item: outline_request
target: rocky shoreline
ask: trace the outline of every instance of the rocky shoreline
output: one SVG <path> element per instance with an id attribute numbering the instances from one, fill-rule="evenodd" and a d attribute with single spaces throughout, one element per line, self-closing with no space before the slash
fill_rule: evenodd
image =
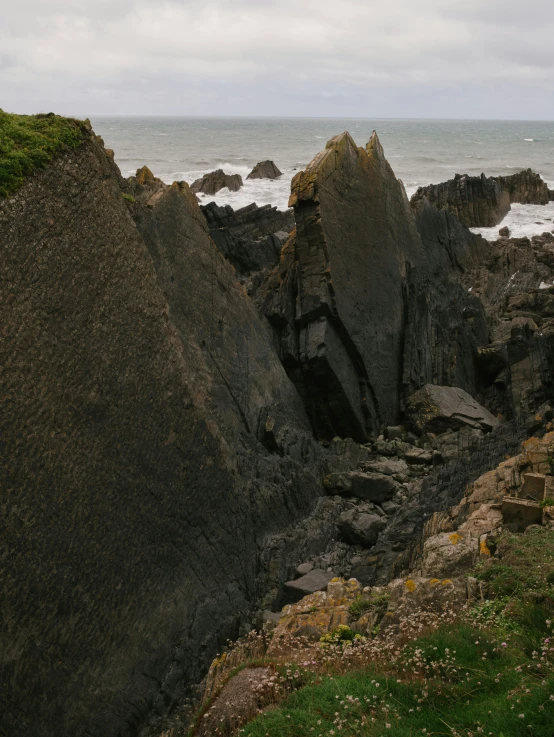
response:
<path id="1" fill-rule="evenodd" d="M 466 497 L 467 486 L 498 467 L 530 435 L 551 438 L 554 389 L 554 234 L 489 242 L 471 233 L 451 208 L 421 193 L 410 202 L 391 168 L 376 134 L 360 149 L 346 132 L 332 139 L 305 170 L 293 177 L 289 211 L 254 205 L 235 211 L 211 203 L 202 208 L 188 183 L 164 184 L 145 167 L 125 180 L 101 140 L 84 124 L 79 145 L 64 149 L 0 201 L 4 311 L 0 357 L 2 367 L 2 465 L 5 617 L 0 628 L 0 674 L 9 707 L 0 716 L 0 732 L 11 735 L 121 737 L 154 732 L 202 678 L 225 642 L 271 618 L 290 597 L 315 594 L 335 576 L 356 578 L 361 587 L 383 586 L 420 566 L 424 578 L 433 567 L 424 556 L 441 548 L 426 542 L 465 524 L 461 508 L 472 514 L 498 502 L 499 486 L 482 498 Z M 517 179 L 492 183 L 515 202 L 542 188 L 526 171 Z M 472 190 L 473 211 L 496 212 L 488 179 Z M 545 460 L 532 456 L 533 474 L 551 479 Z"/>

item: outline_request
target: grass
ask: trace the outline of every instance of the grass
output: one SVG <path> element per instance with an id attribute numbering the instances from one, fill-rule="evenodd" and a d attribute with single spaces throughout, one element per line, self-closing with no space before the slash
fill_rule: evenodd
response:
<path id="1" fill-rule="evenodd" d="M 83 122 L 58 116 L 52 114 L 32 116 L 9 114 L 0 109 L 0 197 L 6 197 L 17 191 L 27 177 L 37 170 L 43 168 L 61 151 L 76 148 L 84 139 L 85 126 Z"/>
<path id="2" fill-rule="evenodd" d="M 448 623 L 400 647 L 394 655 L 364 663 L 358 668 L 343 667 L 341 650 L 337 649 L 335 666 L 294 688 L 280 703 L 258 716 L 239 731 L 241 737 L 411 737 L 416 735 L 462 737 L 552 737 L 554 732 L 554 591 L 547 579 L 554 566 L 554 531 L 542 530 L 521 536 L 505 532 L 497 541 L 501 557 L 493 559 L 478 571 L 479 578 L 487 583 L 492 598 L 477 603 L 454 623 Z M 367 606 L 365 599 L 356 606 L 356 614 Z"/>

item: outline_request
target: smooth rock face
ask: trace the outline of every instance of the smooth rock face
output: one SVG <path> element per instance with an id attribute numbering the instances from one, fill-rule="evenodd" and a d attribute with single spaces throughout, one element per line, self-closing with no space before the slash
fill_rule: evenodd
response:
<path id="1" fill-rule="evenodd" d="M 443 183 L 419 188 L 411 199 L 412 206 L 424 198 L 441 210 L 446 209 L 456 216 L 462 224 L 468 227 L 492 227 L 501 222 L 510 209 L 510 196 L 500 181 L 495 178 L 488 178 L 483 174 L 479 176 L 472 176 L 456 174 L 455 178 Z"/>
<path id="2" fill-rule="evenodd" d="M 231 191 L 238 191 L 243 184 L 241 176 L 237 174 L 230 175 L 225 174 L 223 170 L 219 169 L 205 175 L 201 178 L 194 181 L 190 188 L 192 192 L 213 195 L 223 188 L 227 188 Z"/>
<path id="3" fill-rule="evenodd" d="M 291 210 L 282 212 L 268 204 L 260 207 L 253 203 L 235 211 L 228 205 L 219 207 L 214 201 L 200 208 L 207 220 L 210 235 L 218 248 L 241 275 L 247 275 L 260 270 L 273 268 L 278 263 L 281 250 L 294 226 L 294 217 Z"/>
<path id="4" fill-rule="evenodd" d="M 264 160 L 266 161 L 259 162 L 248 175 L 246 179 L 275 179 L 281 176 L 282 172 L 278 168 L 272 160 Z"/>
<path id="5" fill-rule="evenodd" d="M 449 429 L 459 429 L 465 425 L 485 431 L 489 431 L 498 426 L 499 422 L 490 412 L 480 405 L 466 392 L 459 388 L 441 386 L 428 385 L 414 394 L 408 399 L 406 413 L 412 425 L 420 432 L 442 433 Z"/>
<path id="6" fill-rule="evenodd" d="M 304 409 L 253 306 L 209 236 L 206 221 L 186 183 L 165 186 L 146 173 L 127 184 L 93 135 L 76 151 L 63 155 L 27 181 L 15 196 L 0 201 L 0 276 L 4 306 L 0 333 L 2 462 L 0 466 L 2 617 L 0 628 L 0 681 L 3 688 L 0 733 L 16 737 L 85 734 L 95 737 L 117 737 L 135 733 L 140 721 L 154 707 L 161 713 L 165 704 L 174 703 L 184 682 L 197 682 L 224 638 L 236 636 L 241 612 L 247 612 L 262 580 L 256 562 L 266 535 L 287 528 L 310 509 L 322 488 L 314 465 L 319 451 L 312 441 Z"/>

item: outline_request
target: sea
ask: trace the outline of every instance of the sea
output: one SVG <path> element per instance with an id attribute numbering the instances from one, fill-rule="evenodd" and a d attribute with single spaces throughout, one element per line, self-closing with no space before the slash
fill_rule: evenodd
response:
<path id="1" fill-rule="evenodd" d="M 188 117 L 94 117 L 90 119 L 95 131 L 115 153 L 115 159 L 125 177 L 134 174 L 139 167 L 147 165 L 153 173 L 167 183 L 182 179 L 190 183 L 204 174 L 219 168 L 230 174 L 241 174 L 245 185 L 236 193 L 225 189 L 212 196 L 201 196 L 204 201 L 230 205 L 236 209 L 254 202 L 259 205 L 270 204 L 282 209 L 287 208 L 291 177 L 308 164 L 330 138 L 347 130 L 359 146 L 366 145 L 373 130 L 377 131 L 386 155 L 397 177 L 402 180 L 409 197 L 419 186 L 446 181 L 457 173 L 473 175 L 507 175 L 529 167 L 540 174 L 550 187 L 554 189 L 554 122 L 528 121 L 419 120 L 397 119 Z M 502 224 L 509 227 L 513 236 L 531 235 L 554 229 L 554 201 L 545 206 L 514 205 Z M 277 180 L 246 180 L 256 162 L 272 159 L 284 174 Z M 475 229 L 486 237 L 495 239 L 499 227 Z"/>

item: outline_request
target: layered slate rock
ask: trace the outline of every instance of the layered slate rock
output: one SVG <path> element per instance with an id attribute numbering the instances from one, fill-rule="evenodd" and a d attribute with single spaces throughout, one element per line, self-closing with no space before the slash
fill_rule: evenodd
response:
<path id="1" fill-rule="evenodd" d="M 266 534 L 286 529 L 313 504 L 321 488 L 313 467 L 317 456 L 302 403 L 286 375 L 254 307 L 209 236 L 206 221 L 186 183 L 167 187 L 143 170 L 135 181 L 126 183 L 96 138 L 89 134 L 79 149 L 59 155 L 46 169 L 30 178 L 12 198 L 0 200 L 0 234 L 3 316 L 0 331 L 1 398 L 0 429 L 2 460 L 0 465 L 2 616 L 0 627 L 1 733 L 15 737 L 85 734 L 96 737 L 136 734 L 140 721 L 153 707 L 159 712 L 174 701 L 186 682 L 198 682 L 223 641 L 236 634 L 241 614 L 248 611 L 264 580 L 256 562 Z"/>
<path id="2" fill-rule="evenodd" d="M 457 217 L 461 223 L 468 227 L 493 227 L 502 221 L 510 209 L 510 196 L 500 181 L 494 178 L 487 178 L 484 173 L 479 176 L 472 176 L 456 174 L 454 178 L 443 183 L 419 188 L 410 201 L 414 205 L 425 198 L 440 210 L 446 209 Z"/>
<path id="3" fill-rule="evenodd" d="M 547 185 L 540 176 L 529 168 L 512 175 L 498 178 L 508 193 L 510 198 L 511 203 L 529 204 L 546 205 L 552 198 L 552 194 Z"/>
<path id="4" fill-rule="evenodd" d="M 255 297 L 258 305 L 273 327 L 276 344 L 287 371 L 302 395 L 316 434 L 328 438 L 338 435 L 363 440 L 397 421 L 405 397 L 428 383 L 456 384 L 473 393 L 477 388 L 475 360 L 478 346 L 489 342 L 483 305 L 458 283 L 461 275 L 488 254 L 488 244 L 461 225 L 452 214 L 440 212 L 426 201 L 414 211 L 409 205 L 403 187 L 388 164 L 375 133 L 365 149 L 357 148 L 347 132 L 332 139 L 306 170 L 293 179 L 290 203 L 294 209 L 296 228 L 282 250 L 280 262 Z"/>
<path id="5" fill-rule="evenodd" d="M 290 205 L 294 207 L 296 233 L 284 247 L 279 265 L 268 281 L 261 297 L 263 311 L 275 328 L 283 361 L 302 392 L 314 427 L 322 436 L 348 435 L 361 440 L 384 424 L 393 424 L 398 412 L 404 324 L 403 288 L 407 262 L 416 259 L 422 248 L 413 217 L 401 183 L 395 178 L 375 133 L 365 149 L 358 148 L 347 132 L 332 139 L 306 170 L 293 178 Z"/>
<path id="6" fill-rule="evenodd" d="M 412 426 L 420 432 L 442 433 L 448 430 L 457 430 L 464 426 L 468 426 L 487 432 L 498 426 L 499 422 L 489 411 L 480 405 L 466 392 L 459 388 L 442 386 L 426 385 L 408 399 L 406 412 Z"/>
<path id="7" fill-rule="evenodd" d="M 266 160 L 256 164 L 252 171 L 248 174 L 247 179 L 275 179 L 283 175 L 281 172 L 272 160 Z"/>
<path id="8" fill-rule="evenodd" d="M 454 179 L 438 184 L 432 184 L 418 189 L 411 199 L 412 206 L 417 207 L 424 199 L 441 210 L 447 210 L 456 216 L 462 224 L 468 227 L 494 227 L 502 221 L 511 208 L 511 203 L 546 205 L 553 197 L 553 193 L 539 175 L 528 169 L 509 176 L 486 177 L 484 173 L 479 176 L 473 176 L 456 174 Z"/>
<path id="9" fill-rule="evenodd" d="M 237 174 L 226 174 L 221 168 L 205 175 L 194 181 L 190 188 L 192 192 L 213 195 L 222 189 L 227 188 L 231 191 L 237 191 L 243 186 L 243 182 L 241 176 Z"/>
<path id="10" fill-rule="evenodd" d="M 210 235 L 218 248 L 241 275 L 247 275 L 261 270 L 273 268 L 278 263 L 281 250 L 294 226 L 294 217 L 291 210 L 281 211 L 270 205 L 259 207 L 254 203 L 234 211 L 230 205 L 218 206 L 214 201 L 200 208 L 207 220 Z"/>

